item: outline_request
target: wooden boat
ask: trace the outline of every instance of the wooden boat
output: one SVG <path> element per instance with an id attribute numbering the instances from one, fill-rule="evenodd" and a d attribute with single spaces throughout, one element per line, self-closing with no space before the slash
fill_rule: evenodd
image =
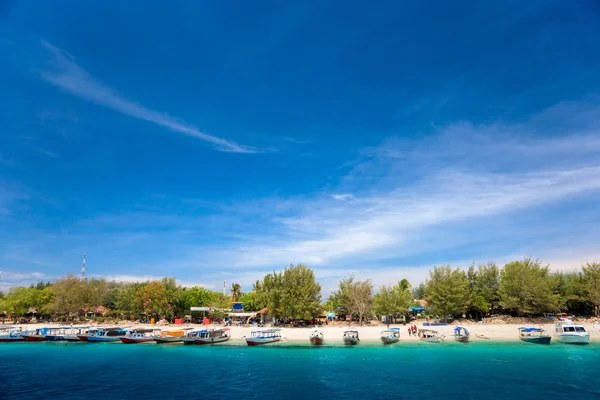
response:
<path id="1" fill-rule="evenodd" d="M 194 343 L 198 345 L 209 344 L 213 344 L 225 342 L 231 339 L 229 334 L 230 328 L 224 328 L 220 329 L 203 330 L 199 332 L 195 339 Z"/>
<path id="2" fill-rule="evenodd" d="M 432 343 L 437 343 L 443 340 L 443 336 L 440 336 L 438 332 L 434 330 L 426 329 L 419 329 L 418 333 L 418 337 L 419 337 L 421 341 Z"/>
<path id="3" fill-rule="evenodd" d="M 546 345 L 550 344 L 551 338 L 550 336 L 544 329 L 540 328 L 530 327 L 532 328 L 524 327 L 518 328 L 520 341 L 529 342 L 527 343 L 546 344 Z"/>
<path id="4" fill-rule="evenodd" d="M 464 327 L 459 326 L 454 328 L 454 332 L 453 336 L 455 341 L 464 343 L 468 342 L 470 338 L 470 334 L 468 330 Z"/>
<path id="5" fill-rule="evenodd" d="M 80 341 L 87 342 L 89 336 L 94 335 L 100 330 L 100 328 L 96 328 L 94 329 L 90 329 L 86 331 L 81 332 L 81 334 L 77 334 L 76 336 Z"/>
<path id="6" fill-rule="evenodd" d="M 48 328 L 38 328 L 33 331 L 21 333 L 21 336 L 25 342 L 36 342 L 47 341 L 46 334 L 49 333 L 50 329 Z"/>
<path id="7" fill-rule="evenodd" d="M 248 346 L 254 346 L 278 342 L 282 339 L 280 329 L 278 328 L 274 328 L 272 329 L 266 329 L 254 331 L 251 332 L 251 337 L 245 337 L 246 342 Z"/>
<path id="8" fill-rule="evenodd" d="M 153 338 L 156 343 L 161 344 L 174 343 L 178 343 L 182 342 L 184 337 L 188 332 L 192 330 L 192 328 L 184 328 L 186 329 L 173 330 L 161 331 L 160 335 L 155 335 Z"/>
<path id="9" fill-rule="evenodd" d="M 355 329 L 347 329 L 343 334 L 343 340 L 346 345 L 356 345 L 360 342 L 359 335 L 358 331 Z"/>
<path id="10" fill-rule="evenodd" d="M 120 341 L 124 344 L 134 344 L 154 342 L 154 335 L 161 329 L 149 328 L 137 328 L 129 331 L 123 336 L 119 337 Z"/>
<path id="11" fill-rule="evenodd" d="M 80 341 L 78 335 L 85 334 L 86 330 L 90 328 L 88 325 L 83 327 L 71 327 L 51 328 L 49 334 L 45 335 L 48 341 Z"/>
<path id="12" fill-rule="evenodd" d="M 390 344 L 397 343 L 400 339 L 400 332 L 399 328 L 392 328 L 381 332 L 380 338 L 383 344 Z"/>
<path id="13" fill-rule="evenodd" d="M 21 335 L 23 333 L 27 333 L 22 331 L 22 328 L 18 328 L 14 326 L 7 326 L 0 328 L 0 342 L 23 342 L 24 340 Z"/>
<path id="14" fill-rule="evenodd" d="M 109 328 L 102 328 L 87 334 L 87 342 L 119 342 L 121 337 L 125 336 L 128 332 L 128 330 L 123 328 L 117 327 L 113 327 Z"/>
<path id="15" fill-rule="evenodd" d="M 324 334 L 322 330 L 318 328 L 314 327 L 309 336 L 309 340 L 312 345 L 320 345 L 324 343 Z"/>
<path id="16" fill-rule="evenodd" d="M 571 344 L 589 344 L 590 336 L 583 325 L 576 325 L 570 320 L 566 319 L 555 323 L 555 331 L 554 335 L 556 340 L 564 343 Z"/>

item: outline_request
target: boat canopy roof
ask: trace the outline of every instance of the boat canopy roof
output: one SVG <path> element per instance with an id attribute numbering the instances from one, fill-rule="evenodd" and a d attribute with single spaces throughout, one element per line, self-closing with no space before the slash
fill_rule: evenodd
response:
<path id="1" fill-rule="evenodd" d="M 393 331 L 400 331 L 400 328 L 394 327 L 396 328 L 391 328 L 388 330 Z"/>
<path id="2" fill-rule="evenodd" d="M 540 331 L 544 330 L 542 328 L 528 327 L 522 327 L 518 328 L 519 331 L 526 332 Z"/>
<path id="3" fill-rule="evenodd" d="M 159 328 L 136 328 L 134 329 L 133 329 L 129 332 L 136 333 L 144 333 L 158 331 L 162 330 Z"/>
<path id="4" fill-rule="evenodd" d="M 273 328 L 269 329 L 259 330 L 252 331 L 252 333 L 273 333 L 281 331 L 281 329 L 279 328 Z"/>
<path id="5" fill-rule="evenodd" d="M 343 333 L 358 333 L 358 330 L 356 329 L 348 329 Z"/>

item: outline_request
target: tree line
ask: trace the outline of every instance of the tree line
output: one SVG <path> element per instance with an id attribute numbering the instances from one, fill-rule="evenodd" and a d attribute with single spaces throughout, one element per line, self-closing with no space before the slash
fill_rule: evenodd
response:
<path id="1" fill-rule="evenodd" d="M 254 284 L 251 291 L 244 293 L 240 285 L 234 282 L 228 295 L 201 287 L 184 288 L 172 278 L 135 283 L 128 283 L 94 279 L 82 280 L 71 275 L 53 282 L 43 282 L 27 287 L 13 287 L 6 293 L 0 293 L 0 313 L 4 312 L 10 316 L 21 316 L 32 313 L 68 320 L 87 314 L 124 319 L 138 319 L 144 316 L 170 319 L 188 314 L 191 307 L 212 307 L 216 316 L 220 310 L 230 309 L 232 302 L 243 302 L 246 311 L 256 311 L 266 308 L 268 315 L 276 319 L 313 319 L 328 311 L 340 316 L 350 315 L 361 323 L 373 317 L 406 315 L 410 306 L 417 305 L 416 299 L 427 300 L 428 315 L 436 315 L 442 318 L 470 315 L 476 319 L 497 311 L 522 316 L 534 316 L 549 312 L 566 312 L 581 315 L 600 315 L 600 262 L 587 263 L 579 271 L 553 272 L 539 261 L 526 258 L 500 267 L 492 262 L 463 269 L 435 265 L 424 283 L 414 287 L 404 278 L 393 285 L 382 285 L 376 291 L 370 279 L 359 280 L 352 276 L 341 280 L 336 290 L 324 301 L 313 270 L 304 264 L 291 265 L 280 271 L 267 274 Z"/>

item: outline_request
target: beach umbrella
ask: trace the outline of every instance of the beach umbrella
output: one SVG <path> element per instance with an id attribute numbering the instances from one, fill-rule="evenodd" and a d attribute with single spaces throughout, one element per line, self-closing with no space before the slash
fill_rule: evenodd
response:
<path id="1" fill-rule="evenodd" d="M 426 308 L 421 306 L 413 306 L 408 308 L 410 309 L 408 310 L 415 312 L 427 311 L 426 310 Z"/>

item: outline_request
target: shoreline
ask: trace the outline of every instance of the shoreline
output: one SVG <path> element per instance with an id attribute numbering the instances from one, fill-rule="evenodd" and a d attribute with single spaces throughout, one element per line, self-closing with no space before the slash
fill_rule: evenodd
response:
<path id="1" fill-rule="evenodd" d="M 519 342 L 518 328 L 526 325 L 520 324 L 467 324 L 462 326 L 470 330 L 470 343 L 511 342 Z M 323 331 L 326 343 L 335 344 L 342 343 L 343 333 L 347 328 L 356 329 L 359 333 L 361 344 L 381 344 L 380 335 L 382 331 L 386 330 L 387 326 L 382 324 L 373 326 L 349 326 L 343 323 L 338 325 L 331 325 L 319 327 Z M 293 328 L 283 327 L 280 334 L 284 339 L 281 343 L 301 344 L 307 341 L 313 327 Z M 200 329 L 218 329 L 225 328 L 221 325 L 212 325 L 192 324 L 159 326 L 148 324 L 124 324 L 118 326 L 134 328 L 152 328 L 164 331 L 187 328 Z M 259 328 L 231 326 L 230 328 L 231 340 L 222 344 L 243 342 L 244 337 L 250 336 L 253 330 L 269 329 L 271 327 Z M 452 336 L 454 328 L 459 325 L 424 327 L 419 322 L 416 329 L 432 329 L 445 336 L 444 342 L 455 342 Z M 421 342 L 417 336 L 409 336 L 407 331 L 409 325 L 393 324 L 389 328 L 399 328 L 400 334 L 400 342 Z M 3 326 L 14 326 L 27 330 L 46 327 L 51 328 L 65 328 L 71 326 L 54 323 L 47 324 L 31 324 L 13 325 L 7 324 Z M 582 324 L 590 334 L 590 342 L 600 342 L 600 324 Z M 552 337 L 554 332 L 554 324 L 529 324 L 528 326 L 543 327 Z M 116 326 L 108 324 L 100 324 L 96 326 Z M 85 326 L 85 324 L 73 324 L 73 326 Z"/>

